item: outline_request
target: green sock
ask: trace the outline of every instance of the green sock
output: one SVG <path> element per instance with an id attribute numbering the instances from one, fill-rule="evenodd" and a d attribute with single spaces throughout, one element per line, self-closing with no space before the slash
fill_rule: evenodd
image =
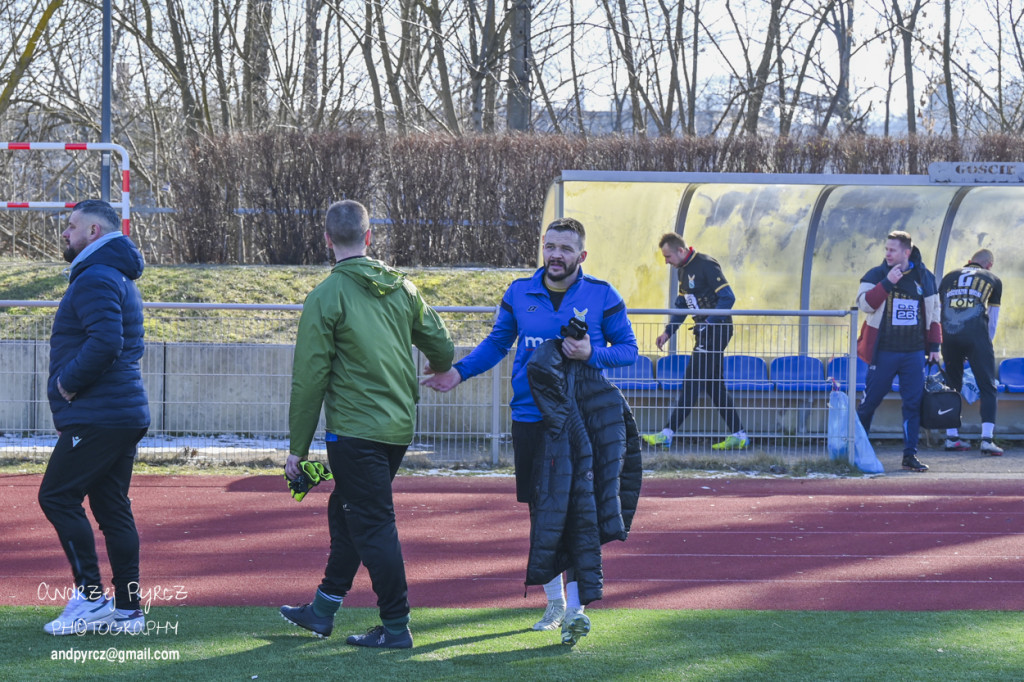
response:
<path id="1" fill-rule="evenodd" d="M 403 617 L 398 619 L 382 620 L 382 623 L 387 631 L 391 634 L 399 635 L 405 632 L 410 621 L 410 615 L 408 614 Z"/>
<path id="2" fill-rule="evenodd" d="M 312 604 L 312 609 L 315 615 L 319 617 L 325 617 L 332 616 L 338 611 L 342 604 L 343 598 L 327 594 L 318 589 Z"/>

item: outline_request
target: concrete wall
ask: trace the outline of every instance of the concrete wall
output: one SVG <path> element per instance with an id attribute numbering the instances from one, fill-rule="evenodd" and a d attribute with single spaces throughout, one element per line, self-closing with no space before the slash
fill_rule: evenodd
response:
<path id="1" fill-rule="evenodd" d="M 45 385 L 48 363 L 48 344 L 32 341 L 9 340 L 0 342 L 0 431 L 33 431 L 51 423 L 49 409 L 45 402 Z M 44 404 L 39 404 L 41 398 Z"/>
<path id="2" fill-rule="evenodd" d="M 293 350 L 292 345 L 189 343 L 148 343 L 142 366 L 152 414 L 151 433 L 270 435 L 286 437 Z M 429 437 L 506 433 L 509 425 L 510 374 L 512 358 L 510 354 L 495 370 L 466 382 L 449 394 L 441 394 L 422 388 L 417 433 Z M 47 432 L 53 428 L 45 390 L 48 368 L 48 343 L 44 341 L 1 341 L 0 346 L 0 432 Z M 736 393 L 734 397 L 748 432 L 781 435 L 824 434 L 827 430 L 827 392 L 799 397 L 778 393 Z M 675 392 L 627 392 L 642 431 L 659 430 L 676 401 Z M 1024 439 L 1024 394 L 1002 394 L 1000 396 L 997 436 Z M 871 431 L 876 436 L 899 436 L 902 420 L 898 395 L 892 394 L 881 404 Z M 699 433 L 722 434 L 726 429 L 713 406 L 704 404 L 683 429 Z M 971 435 L 980 432 L 979 404 L 965 405 L 963 434 Z M 464 357 L 469 349 L 457 349 L 457 357 Z M 417 353 L 418 368 L 423 366 L 424 358 Z"/>
<path id="3" fill-rule="evenodd" d="M 150 433 L 188 434 L 287 434 L 293 353 L 292 345 L 176 343 L 148 342 L 142 362 L 143 379 L 149 396 L 152 421 Z M 53 427 L 46 392 L 49 346 L 46 341 L 4 341 L 0 343 L 0 431 L 21 432 L 49 431 Z M 508 379 L 512 357 L 507 358 L 496 368 L 501 378 L 496 388 L 490 374 L 468 381 L 450 394 L 440 394 L 430 389 L 421 389 L 418 431 L 439 434 L 491 433 L 496 413 L 492 407 L 495 388 L 498 402 L 497 419 L 501 429 L 507 429 L 510 389 Z M 422 369 L 425 359 L 417 351 L 415 360 Z M 457 350 L 458 359 L 468 353 L 468 349 Z"/>

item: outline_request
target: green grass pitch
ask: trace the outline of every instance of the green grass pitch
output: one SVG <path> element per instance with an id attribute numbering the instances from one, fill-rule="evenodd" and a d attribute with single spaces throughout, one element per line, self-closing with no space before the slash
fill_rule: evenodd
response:
<path id="1" fill-rule="evenodd" d="M 102 679 L 233 680 L 337 679 L 342 680 L 517 680 L 729 680 L 994 680 L 1024 680 L 1024 624 L 1020 613 L 983 611 L 959 612 L 853 612 L 589 610 L 594 629 L 574 649 L 560 644 L 559 633 L 529 631 L 541 609 L 413 609 L 412 628 L 416 646 L 410 650 L 380 651 L 346 646 L 344 636 L 362 631 L 378 623 L 375 609 L 341 609 L 332 636 L 322 641 L 282 620 L 274 607 L 153 607 L 149 614 L 151 633 L 132 637 L 95 635 L 52 637 L 42 632 L 42 625 L 60 612 L 54 607 L 0 607 L 0 680 Z M 108 660 L 53 660 L 75 652 L 107 652 Z M 180 661 L 158 661 L 151 658 L 166 651 L 177 651 Z"/>

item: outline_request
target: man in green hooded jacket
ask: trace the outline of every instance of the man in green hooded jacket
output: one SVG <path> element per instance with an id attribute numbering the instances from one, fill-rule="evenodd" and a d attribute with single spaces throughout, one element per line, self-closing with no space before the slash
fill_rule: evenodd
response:
<path id="1" fill-rule="evenodd" d="M 334 616 L 350 588 L 360 563 L 366 566 L 377 598 L 382 624 L 346 639 L 348 644 L 382 648 L 410 648 L 409 607 L 405 570 L 396 526 L 391 484 L 413 436 L 418 387 L 412 344 L 421 350 L 434 368 L 450 368 L 455 348 L 444 324 L 403 273 L 365 255 L 372 238 L 366 209 L 355 200 L 332 203 L 326 217 L 325 241 L 337 260 L 329 276 L 307 296 L 300 319 L 295 349 L 289 414 L 290 450 L 284 472 L 289 479 L 296 479 L 314 436 L 323 405 L 326 422 L 326 449 L 335 484 L 328 507 L 331 548 L 323 579 L 312 602 L 301 607 L 281 606 L 283 618 L 324 638 L 332 633 Z"/>

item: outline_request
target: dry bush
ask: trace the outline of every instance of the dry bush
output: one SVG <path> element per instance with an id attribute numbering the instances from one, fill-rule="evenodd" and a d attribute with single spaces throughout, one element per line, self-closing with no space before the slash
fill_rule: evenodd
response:
<path id="1" fill-rule="evenodd" d="M 516 134 L 456 137 L 428 134 L 382 139 L 367 133 L 273 131 L 204 140 L 182 151 L 183 162 L 173 185 L 177 209 L 173 240 L 183 262 L 311 263 L 325 260 L 321 236 L 324 211 L 331 201 L 349 197 L 364 202 L 377 220 L 374 255 L 400 265 L 455 265 L 528 266 L 535 262 L 543 205 L 550 183 L 564 170 L 779 173 L 900 174 L 914 166 L 924 173 L 931 161 L 1012 160 L 1024 156 L 1024 138 L 996 135 L 963 142 L 941 137 L 883 138 L 858 135 L 811 137 L 736 136 L 731 138 L 521 135 Z M 241 219 L 235 211 L 248 209 Z"/>
<path id="2" fill-rule="evenodd" d="M 274 132 L 209 139 L 195 143 L 184 151 L 187 161 L 177 173 L 172 185 L 177 205 L 176 224 L 183 262 L 255 262 L 281 264 L 302 264 L 325 261 L 323 241 L 323 215 L 332 200 L 369 195 L 379 146 L 372 136 L 338 133 L 301 133 L 293 131 Z"/>

